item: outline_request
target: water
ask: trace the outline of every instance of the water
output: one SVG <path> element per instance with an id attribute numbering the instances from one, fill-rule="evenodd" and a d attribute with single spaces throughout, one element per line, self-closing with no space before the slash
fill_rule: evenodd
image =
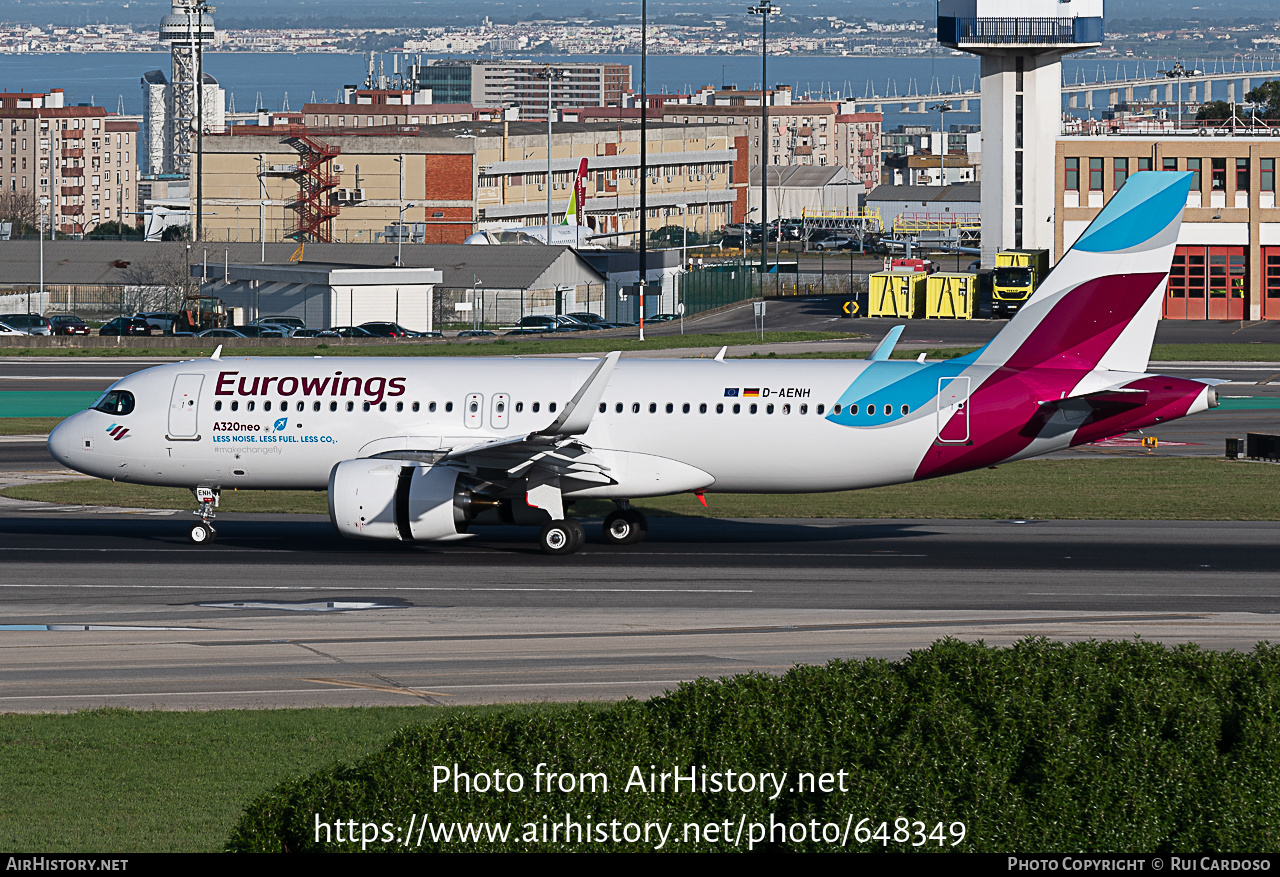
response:
<path id="1" fill-rule="evenodd" d="M 828 99 L 876 94 L 887 97 L 977 88 L 979 67 L 977 58 L 950 55 L 917 57 L 770 56 L 768 66 L 770 84 L 791 83 L 797 97 Z M 206 53 L 206 70 L 220 81 L 240 112 L 256 110 L 259 94 L 264 108 L 281 111 L 287 94 L 289 107 L 295 111 L 314 99 L 325 103 L 335 100 L 344 84 L 360 84 L 365 74 L 361 55 L 336 53 Z M 168 53 L 81 53 L 77 54 L 0 54 L 0 86 L 10 91 L 44 91 L 58 87 L 66 89 L 68 104 L 89 103 L 130 114 L 142 113 L 141 74 L 158 68 L 168 75 L 170 60 Z M 744 88 L 759 88 L 761 59 L 757 56 L 653 56 L 648 59 L 649 92 L 687 93 L 702 86 L 728 84 Z M 1063 79 L 1069 83 L 1103 81 L 1156 74 L 1171 63 L 1146 60 L 1109 61 L 1086 57 L 1065 59 Z M 1185 66 L 1210 71 L 1248 70 L 1252 62 L 1240 59 L 1184 59 Z M 600 55 L 537 58 L 549 61 L 615 61 L 632 64 L 634 86 L 639 87 L 639 56 Z M 885 108 L 885 130 L 905 122 L 936 122 L 936 114 L 900 113 L 895 106 Z M 947 124 L 979 123 L 976 102 L 969 113 L 949 112 Z"/>
<path id="2" fill-rule="evenodd" d="M 791 83 L 797 96 L 830 99 L 870 94 L 895 95 L 975 87 L 979 62 L 967 57 L 908 58 L 784 57 L 770 57 L 767 67 L 771 84 Z M 361 55 L 333 53 L 206 53 L 205 66 L 234 100 L 239 112 L 255 110 L 259 94 L 266 109 L 282 110 L 286 94 L 290 108 L 296 111 L 314 98 L 322 102 L 334 101 L 344 84 L 361 84 L 365 66 Z M 59 87 L 66 89 L 68 104 L 90 103 L 132 115 L 142 112 L 141 75 L 157 68 L 169 74 L 170 62 L 168 53 L 85 53 L 71 54 L 0 55 L 0 86 L 10 91 L 44 91 Z M 761 60 L 755 56 L 710 57 L 651 56 L 648 65 L 648 85 L 650 92 L 684 93 L 708 85 L 730 84 L 743 88 L 759 88 Z M 551 61 L 615 61 L 632 64 L 634 86 L 639 87 L 639 58 L 635 56 L 564 56 Z M 886 113 L 886 127 L 921 118 L 918 114 Z M 948 114 L 948 123 L 977 122 L 977 112 Z"/>

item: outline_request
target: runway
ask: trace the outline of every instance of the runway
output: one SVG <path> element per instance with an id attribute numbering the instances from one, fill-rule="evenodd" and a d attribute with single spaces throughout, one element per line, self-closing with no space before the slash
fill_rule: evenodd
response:
<path id="1" fill-rule="evenodd" d="M 606 547 L 589 525 L 590 543 L 582 554 L 552 559 L 535 550 L 532 529 L 486 528 L 468 542 L 407 547 L 343 542 L 323 517 L 223 515 L 216 544 L 201 549 L 186 543 L 188 513 L 52 507 L 0 499 L 0 660 L 5 668 L 0 710 L 32 713 L 109 706 L 181 709 L 644 698 L 700 676 L 784 672 L 794 665 L 870 656 L 895 660 L 946 635 L 1004 645 L 1030 635 L 1061 640 L 1134 637 L 1242 650 L 1278 637 L 1280 523 L 753 520 L 654 519 L 647 542 L 630 548 Z M 1224 437 L 1280 430 L 1280 410 L 1237 402 L 1154 430 L 1161 455 L 1221 456 Z M 0 391 L 99 391 L 120 376 L 157 363 L 148 361 L 10 361 L 0 364 Z M 1271 404 L 1280 394 L 1280 364 L 1180 363 L 1152 370 L 1227 380 L 1219 394 Z M 42 436 L 0 438 L 0 472 L 53 469 Z M 1066 452 L 1063 457 L 1145 454 L 1136 436 Z M 926 324 L 919 343 L 981 333 L 983 326 Z"/>
<path id="2" fill-rule="evenodd" d="M 470 542 L 404 548 L 337 541 L 324 518 L 220 518 L 218 542 L 206 549 L 184 544 L 182 514 L 16 508 L 10 500 L 0 512 L 0 556 L 5 567 L 0 652 L 6 671 L 0 710 L 62 710 L 101 706 L 196 708 L 608 699 L 655 695 L 685 680 L 868 656 L 898 658 L 945 635 L 1003 645 L 1029 635 L 1064 639 L 1133 637 L 1243 650 L 1278 635 L 1275 549 L 1280 523 L 654 520 L 646 543 L 625 549 L 592 542 L 582 555 L 553 559 L 535 551 L 528 530 L 492 527 Z"/>

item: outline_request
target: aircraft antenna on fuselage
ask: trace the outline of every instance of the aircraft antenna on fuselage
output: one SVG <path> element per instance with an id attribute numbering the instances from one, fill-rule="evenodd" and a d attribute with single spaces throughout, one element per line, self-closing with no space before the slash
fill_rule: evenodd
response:
<path id="1" fill-rule="evenodd" d="M 210 358 L 215 361 L 220 360 L 220 356 L 222 349 L 223 345 L 219 344 L 213 352 Z"/>

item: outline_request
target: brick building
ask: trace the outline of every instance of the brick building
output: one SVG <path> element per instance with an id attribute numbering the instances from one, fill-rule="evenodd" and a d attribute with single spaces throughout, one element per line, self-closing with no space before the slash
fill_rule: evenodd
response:
<path id="1" fill-rule="evenodd" d="M 1193 178 L 1164 301 L 1163 317 L 1173 319 L 1280 319 L 1280 208 L 1276 203 L 1276 166 L 1280 156 L 1280 141 L 1266 136 L 1225 136 L 1221 137 L 1112 135 L 1061 137 L 1056 146 L 1055 252 L 1061 253 L 1070 246 L 1132 173 L 1145 170 L 1190 171 Z"/>
<path id="2" fill-rule="evenodd" d="M 279 241 L 298 233 L 312 241 L 375 242 L 400 218 L 425 230 L 425 243 L 458 243 L 477 230 L 546 225 L 547 195 L 547 129 L 543 122 L 455 122 L 451 124 L 366 126 L 357 129 L 237 126 L 205 139 L 204 226 L 207 241 Z M 691 231 L 713 230 L 745 214 L 746 152 L 744 125 L 689 125 L 651 122 L 648 131 L 648 228 L 686 224 Z M 599 233 L 629 232 L 638 229 L 639 127 L 633 120 L 611 123 L 557 123 L 553 129 L 551 191 L 554 222 L 562 220 L 581 158 L 589 159 L 584 210 L 587 225 Z M 624 235 L 617 238 L 622 246 L 632 242 Z"/>
<path id="3" fill-rule="evenodd" d="M 37 212 L 40 198 L 49 198 L 44 210 L 56 229 L 67 234 L 81 234 L 104 222 L 136 222 L 136 203 L 138 123 L 113 120 L 102 107 L 65 107 L 61 88 L 45 94 L 5 93 L 0 97 L 0 182 L 10 201 L 29 201 Z"/>

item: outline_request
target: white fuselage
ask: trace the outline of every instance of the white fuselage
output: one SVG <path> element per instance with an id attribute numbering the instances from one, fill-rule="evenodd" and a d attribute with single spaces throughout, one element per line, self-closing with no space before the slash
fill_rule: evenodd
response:
<path id="1" fill-rule="evenodd" d="M 132 393 L 135 408 L 124 416 L 91 409 L 68 418 L 50 435 L 50 452 L 65 465 L 102 478 L 172 486 L 323 489 L 334 466 L 344 460 L 397 452 L 451 452 L 548 429 L 590 376 L 599 359 L 519 358 L 318 358 L 202 359 L 149 369 L 122 379 L 111 389 Z M 623 360 L 617 363 L 582 441 L 605 468 L 614 484 L 566 484 L 566 496 L 645 497 L 701 489 L 719 492 L 815 492 L 860 488 L 911 481 L 945 425 L 966 399 L 946 401 L 931 370 L 947 367 L 940 363 L 840 361 Z M 1064 428 L 1039 438 L 1023 457 L 1068 447 L 1073 430 Z M 832 415 L 855 384 L 868 404 L 852 419 L 847 404 L 840 423 Z M 990 370 L 971 366 L 946 369 L 941 381 L 963 371 L 967 387 L 976 387 Z M 950 440 L 963 445 L 967 438 L 967 421 Z M 921 386 L 914 397 L 901 390 L 914 380 Z"/>

